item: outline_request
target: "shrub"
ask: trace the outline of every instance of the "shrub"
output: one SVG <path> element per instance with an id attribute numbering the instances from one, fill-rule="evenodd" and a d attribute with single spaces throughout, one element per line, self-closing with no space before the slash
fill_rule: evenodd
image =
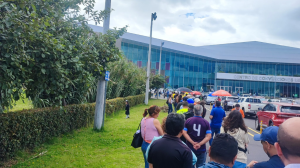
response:
<path id="1" fill-rule="evenodd" d="M 43 143 L 48 139 L 66 133 L 71 132 L 82 127 L 86 127 L 93 123 L 95 107 L 95 102 L 90 104 L 71 105 L 61 108 L 57 107 L 53 108 L 45 108 L 26 110 L 10 113 L 6 113 L 0 114 L 0 160 L 4 160 L 13 157 L 16 151 L 27 148 L 31 149 Z M 106 114 L 110 115 L 119 110 L 125 109 L 124 101 L 128 100 L 131 106 L 143 103 L 144 99 L 144 95 L 138 95 L 136 96 L 131 96 L 123 98 L 118 98 L 106 101 Z"/>

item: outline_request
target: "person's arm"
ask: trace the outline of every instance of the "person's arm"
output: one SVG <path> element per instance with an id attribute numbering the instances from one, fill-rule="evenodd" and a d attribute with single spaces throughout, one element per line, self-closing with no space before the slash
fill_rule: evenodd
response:
<path id="1" fill-rule="evenodd" d="M 153 168 L 153 164 L 151 163 L 149 163 L 149 168 Z"/>
<path id="2" fill-rule="evenodd" d="M 208 142 L 211 138 L 211 130 L 210 130 L 206 132 L 206 136 L 202 141 L 198 143 L 200 146 L 200 147 Z"/>
<path id="3" fill-rule="evenodd" d="M 187 130 L 188 129 L 184 128 L 183 135 L 185 139 L 193 145 L 197 144 L 190 138 L 191 137 L 187 134 Z"/>
<path id="4" fill-rule="evenodd" d="M 252 160 L 254 161 L 252 161 L 246 166 L 252 168 L 253 168 L 256 163 L 257 163 L 259 162 Z"/>
<path id="5" fill-rule="evenodd" d="M 156 128 L 158 131 L 159 135 L 163 135 L 163 131 L 160 123 L 158 119 L 154 119 L 153 123 Z"/>
<path id="6" fill-rule="evenodd" d="M 213 119 L 214 111 L 214 109 L 212 109 L 209 117 L 211 121 Z"/>

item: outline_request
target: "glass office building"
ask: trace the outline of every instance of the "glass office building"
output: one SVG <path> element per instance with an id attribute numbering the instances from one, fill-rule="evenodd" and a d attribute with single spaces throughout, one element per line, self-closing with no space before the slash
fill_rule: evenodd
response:
<path id="1" fill-rule="evenodd" d="M 291 47 L 259 42 L 249 42 L 204 46 L 192 46 L 165 41 L 161 54 L 161 74 L 166 77 L 166 81 L 165 88 L 171 88 L 188 87 L 193 90 L 209 92 L 208 91 L 223 89 L 236 94 L 248 93 L 265 96 L 288 97 L 299 97 L 300 93 L 300 49 Z M 127 33 L 118 40 L 116 45 L 121 49 L 126 57 L 140 68 L 146 68 L 148 59 L 149 45 L 149 37 L 139 35 L 130 33 Z M 160 47 L 162 40 L 153 38 L 152 42 L 151 59 L 151 74 L 158 74 L 160 58 Z M 90 26 L 96 31 L 102 32 L 102 27 Z"/>

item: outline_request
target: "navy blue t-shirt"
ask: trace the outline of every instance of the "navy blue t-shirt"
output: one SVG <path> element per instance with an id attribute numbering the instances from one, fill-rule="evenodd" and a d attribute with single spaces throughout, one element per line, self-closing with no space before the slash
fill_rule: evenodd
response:
<path id="1" fill-rule="evenodd" d="M 223 118 L 226 117 L 225 111 L 221 108 L 223 107 L 218 106 L 220 107 L 217 107 L 213 109 L 212 110 L 210 114 L 212 117 L 213 115 L 213 120 L 212 118 L 210 126 L 213 128 L 220 128 L 222 124 Z"/>
<path id="2" fill-rule="evenodd" d="M 269 160 L 270 161 L 260 162 L 256 164 L 255 164 L 253 168 L 283 168 L 285 167 L 282 161 L 281 160 L 278 155 L 276 155 L 272 156 Z"/>

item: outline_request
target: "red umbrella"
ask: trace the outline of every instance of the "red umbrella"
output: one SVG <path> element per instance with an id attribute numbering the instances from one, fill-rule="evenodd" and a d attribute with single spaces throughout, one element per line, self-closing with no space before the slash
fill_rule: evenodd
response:
<path id="1" fill-rule="evenodd" d="M 191 91 L 191 95 L 201 95 L 201 93 L 197 91 L 193 91 L 192 93 Z"/>
<path id="2" fill-rule="evenodd" d="M 224 90 L 219 90 L 215 92 L 211 95 L 216 96 L 233 96 L 231 94 Z"/>

